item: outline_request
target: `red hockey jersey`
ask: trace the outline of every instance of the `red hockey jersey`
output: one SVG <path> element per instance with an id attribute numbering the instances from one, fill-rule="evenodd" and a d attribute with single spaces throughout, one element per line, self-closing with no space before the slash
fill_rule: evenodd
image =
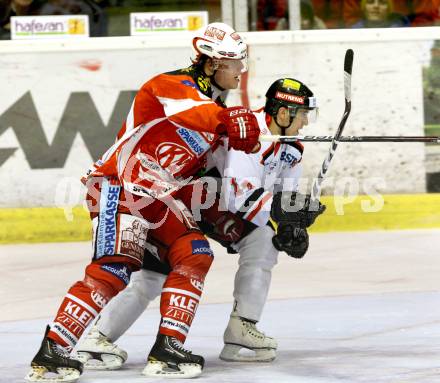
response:
<path id="1" fill-rule="evenodd" d="M 126 120 L 118 136 L 118 140 L 90 169 L 86 178 L 101 176 L 117 178 L 125 189 L 140 196 L 146 195 L 158 198 L 162 195 L 167 195 L 180 188 L 179 180 L 194 175 L 203 165 L 207 153 L 220 137 L 216 131 L 219 124 L 217 113 L 223 108 L 209 97 L 211 90 L 209 78 L 198 72 L 192 67 L 174 72 L 161 74 L 144 84 L 136 96 Z"/>

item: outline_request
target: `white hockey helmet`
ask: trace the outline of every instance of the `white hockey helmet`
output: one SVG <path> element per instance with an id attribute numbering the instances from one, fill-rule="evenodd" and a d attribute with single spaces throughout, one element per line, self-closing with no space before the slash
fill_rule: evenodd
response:
<path id="1" fill-rule="evenodd" d="M 241 74 L 247 71 L 247 46 L 236 31 L 225 23 L 214 22 L 207 25 L 198 35 L 193 38 L 193 47 L 197 57 L 204 55 L 213 59 L 214 65 L 217 69 L 223 68 L 240 69 Z"/>

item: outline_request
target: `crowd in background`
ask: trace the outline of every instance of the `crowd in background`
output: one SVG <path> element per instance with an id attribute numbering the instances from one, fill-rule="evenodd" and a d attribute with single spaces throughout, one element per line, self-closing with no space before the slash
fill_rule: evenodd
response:
<path id="1" fill-rule="evenodd" d="M 301 0 L 301 29 L 349 28 L 371 28 L 421 26 L 429 26 L 440 25 L 440 0 L 429 1 L 425 0 Z M 257 25 L 257 30 L 281 30 L 288 29 L 288 0 L 258 0 L 257 7 L 258 20 Z"/>
<path id="2" fill-rule="evenodd" d="M 440 25 L 440 0 L 301 0 L 301 29 L 398 27 Z M 84 14 L 89 16 L 90 36 L 122 35 L 127 34 L 128 28 L 109 30 L 108 25 L 109 19 L 116 19 L 121 13 L 127 17 L 121 23 L 128 23 L 128 11 L 144 12 L 155 11 L 209 10 L 211 22 L 220 17 L 221 0 L 176 1 L 168 0 L 10 0 L 0 0 L 0 38 L 7 39 L 10 35 L 10 17 L 16 15 L 51 15 Z M 277 30 L 298 29 L 289 27 L 288 0 L 254 0 L 247 3 L 257 7 L 257 21 L 250 29 L 263 30 Z"/>

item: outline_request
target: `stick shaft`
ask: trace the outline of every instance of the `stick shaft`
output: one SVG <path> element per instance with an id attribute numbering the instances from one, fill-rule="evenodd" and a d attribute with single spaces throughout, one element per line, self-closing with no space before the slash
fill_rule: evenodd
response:
<path id="1" fill-rule="evenodd" d="M 340 142 L 350 142 L 354 143 L 367 142 L 413 142 L 440 143 L 440 136 L 340 136 L 337 140 Z M 286 143 L 298 141 L 307 142 L 329 142 L 333 140 L 334 136 L 289 136 L 267 135 L 260 136 L 260 141 L 269 142 L 275 142 Z"/>
<path id="2" fill-rule="evenodd" d="M 330 163 L 334 155 L 347 120 L 351 110 L 351 78 L 353 62 L 353 57 L 354 55 L 353 50 L 349 49 L 346 52 L 344 62 L 344 89 L 345 109 L 336 133 L 334 137 L 332 137 L 331 144 L 328 154 L 324 160 L 319 173 L 312 186 L 311 195 L 311 204 L 317 205 L 321 190 L 321 185 L 330 165 Z"/>

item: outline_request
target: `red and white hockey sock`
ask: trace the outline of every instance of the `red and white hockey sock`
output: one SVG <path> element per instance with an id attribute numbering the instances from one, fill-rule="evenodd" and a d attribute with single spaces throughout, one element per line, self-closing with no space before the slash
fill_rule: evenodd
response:
<path id="1" fill-rule="evenodd" d="M 77 343 L 87 327 L 97 316 L 107 303 L 114 296 L 126 286 L 124 282 L 106 269 L 106 265 L 90 264 L 86 270 L 86 276 L 84 280 L 75 283 L 69 290 L 65 297 L 51 326 L 48 337 L 64 347 L 74 347 Z"/>
<path id="2" fill-rule="evenodd" d="M 188 333 L 201 297 L 200 295 L 188 290 L 171 287 L 164 287 L 161 298 L 161 311 L 162 317 L 159 332 L 162 334 L 175 337 L 182 342 L 184 342 Z M 170 274 L 172 282 L 177 282 Z"/>
<path id="3" fill-rule="evenodd" d="M 208 242 L 201 234 L 192 233 L 177 240 L 170 250 L 169 259 L 173 270 L 169 275 L 163 287 L 160 306 L 162 318 L 159 331 L 162 334 L 175 337 L 184 343 L 196 312 L 201 296 L 204 284 L 204 280 L 205 276 L 208 271 L 213 259 L 213 255 Z"/>

